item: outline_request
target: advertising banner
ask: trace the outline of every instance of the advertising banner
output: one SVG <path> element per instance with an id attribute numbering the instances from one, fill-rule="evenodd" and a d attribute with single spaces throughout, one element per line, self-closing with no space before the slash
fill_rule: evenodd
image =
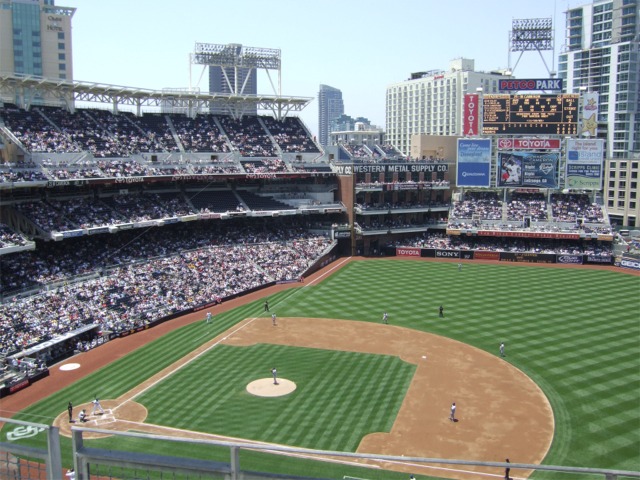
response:
<path id="1" fill-rule="evenodd" d="M 491 154 L 491 139 L 458 139 L 457 148 L 457 186 L 490 187 Z"/>
<path id="2" fill-rule="evenodd" d="M 528 253 L 510 252 L 501 252 L 500 257 L 501 261 L 515 262 L 524 263 L 555 263 L 556 259 L 556 255 L 554 254 Z"/>
<path id="3" fill-rule="evenodd" d="M 559 254 L 558 253 L 556 260 L 557 264 L 582 264 L 583 262 L 583 256 L 581 255 Z"/>
<path id="4" fill-rule="evenodd" d="M 602 181 L 603 173 L 602 169 L 604 154 L 604 140 L 600 139 L 567 139 L 566 177 L 565 184 L 566 188 L 600 190 L 602 187 Z"/>
<path id="5" fill-rule="evenodd" d="M 464 109 L 463 116 L 464 136 L 477 136 L 479 129 L 479 94 L 465 94 L 464 99 Z"/>
<path id="6" fill-rule="evenodd" d="M 499 138 L 497 141 L 498 150 L 532 150 L 536 149 L 549 150 L 561 150 L 561 139 L 526 139 L 504 138 Z"/>
<path id="7" fill-rule="evenodd" d="M 597 119 L 599 99 L 599 94 L 596 92 L 585 92 L 582 96 L 582 107 L 580 113 L 581 122 L 578 131 L 578 135 L 585 137 L 597 138 Z"/>
<path id="8" fill-rule="evenodd" d="M 460 252 L 456 250 L 436 250 L 435 253 L 435 257 L 438 258 L 460 258 Z"/>
<path id="9" fill-rule="evenodd" d="M 548 153 L 530 152 L 498 152 L 497 159 L 497 187 L 524 187 L 547 188 L 554 189 L 558 188 L 558 176 L 559 152 Z"/>
<path id="10" fill-rule="evenodd" d="M 553 90 L 562 91 L 563 87 L 563 79 L 559 78 L 549 78 L 547 79 L 509 79 L 499 80 L 498 89 L 501 91 L 530 91 Z"/>
<path id="11" fill-rule="evenodd" d="M 421 255 L 421 248 L 415 247 L 397 247 L 396 250 L 396 256 L 418 257 L 422 256 Z"/>
<path id="12" fill-rule="evenodd" d="M 640 270 L 640 261 L 634 258 L 630 257 L 623 257 L 620 262 L 620 267 L 636 270 Z"/>
<path id="13" fill-rule="evenodd" d="M 488 251 L 474 251 L 473 254 L 473 259 L 478 260 L 489 260 L 496 261 L 500 260 L 500 252 Z"/>
<path id="14" fill-rule="evenodd" d="M 609 264 L 609 265 L 613 263 L 613 256 L 609 255 L 587 255 L 586 258 L 585 263 L 588 264 Z"/>

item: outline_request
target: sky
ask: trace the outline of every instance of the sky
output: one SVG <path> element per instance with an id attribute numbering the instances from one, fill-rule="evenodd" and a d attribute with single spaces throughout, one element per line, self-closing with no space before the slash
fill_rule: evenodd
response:
<path id="1" fill-rule="evenodd" d="M 385 93 L 389 85 L 406 80 L 413 71 L 448 70 L 450 61 L 457 58 L 475 59 L 475 70 L 486 71 L 511 67 L 516 78 L 549 78 L 548 71 L 557 69 L 557 56 L 565 44 L 564 31 L 566 9 L 590 2 L 586 0 L 321 0 L 177 0 L 56 0 L 56 5 L 77 8 L 73 18 L 73 54 L 74 80 L 150 89 L 199 87 L 202 92 L 208 90 L 208 76 L 199 65 L 190 65 L 189 55 L 194 52 L 196 43 L 228 44 L 237 43 L 247 46 L 281 50 L 281 91 L 282 95 L 313 98 L 312 102 L 299 114 L 313 134 L 317 134 L 318 112 L 316 99 L 320 83 L 341 89 L 347 116 L 367 118 L 375 125 L 385 128 Z M 555 31 L 555 52 L 509 53 L 509 35 L 513 19 L 552 18 Z M 267 75 L 261 70 L 258 74 L 258 94 L 275 94 Z M 277 89 L 278 71 L 270 71 L 271 78 Z"/>

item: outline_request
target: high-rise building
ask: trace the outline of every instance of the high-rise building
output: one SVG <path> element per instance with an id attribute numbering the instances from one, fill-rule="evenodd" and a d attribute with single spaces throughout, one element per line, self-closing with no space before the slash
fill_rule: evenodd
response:
<path id="1" fill-rule="evenodd" d="M 596 0 L 590 3 L 566 10 L 567 36 L 565 50 L 559 55 L 558 72 L 564 83 L 567 92 L 598 92 L 598 136 L 605 139 L 605 173 L 603 195 L 611 221 L 620 226 L 640 226 L 640 204 L 638 183 L 640 156 L 640 5 L 639 0 Z"/>
<path id="2" fill-rule="evenodd" d="M 209 89 L 210 93 L 215 93 L 241 95 L 257 95 L 257 72 L 255 68 L 231 67 L 211 66 L 209 68 Z M 231 112 L 223 111 L 218 107 L 212 107 L 212 113 L 228 114 Z M 250 111 L 243 112 L 257 115 L 257 107 L 252 107 Z"/>
<path id="3" fill-rule="evenodd" d="M 571 94 L 582 91 L 599 93 L 598 124 L 602 135 L 606 140 L 606 158 L 628 158 L 634 155 L 640 155 L 640 35 L 639 22 L 640 12 L 638 0 L 596 0 L 591 3 L 566 10 L 566 50 L 559 55 L 558 74 L 564 80 L 565 90 Z"/>
<path id="4" fill-rule="evenodd" d="M 342 93 L 339 89 L 326 85 L 321 84 L 318 96 L 318 115 L 319 141 L 322 146 L 329 146 L 329 134 L 331 131 L 331 123 L 344 113 L 344 105 L 342 97 Z"/>
<path id="5" fill-rule="evenodd" d="M 53 0 L 0 0 L 0 72 L 7 74 L 22 74 L 54 79 L 73 80 L 72 33 L 72 19 L 76 8 L 55 6 Z"/>
<path id="6" fill-rule="evenodd" d="M 485 93 L 498 93 L 498 80 L 511 77 L 501 72 L 474 72 L 475 60 L 459 58 L 451 62 L 449 71 L 434 70 L 412 73 L 409 79 L 388 86 L 386 94 L 386 140 L 405 155 L 410 153 L 412 135 L 418 134 L 451 136 L 463 134 L 463 102 L 465 93 L 476 93 L 479 89 Z"/>

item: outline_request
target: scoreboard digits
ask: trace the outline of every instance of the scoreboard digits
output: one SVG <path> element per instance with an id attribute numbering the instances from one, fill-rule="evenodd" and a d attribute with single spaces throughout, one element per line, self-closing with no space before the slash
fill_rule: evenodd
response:
<path id="1" fill-rule="evenodd" d="M 577 120 L 579 94 L 519 94 L 515 95 L 503 94 L 491 94 L 483 96 L 483 119 L 482 134 L 487 135 L 528 135 L 542 134 L 565 135 L 576 135 L 578 128 Z"/>

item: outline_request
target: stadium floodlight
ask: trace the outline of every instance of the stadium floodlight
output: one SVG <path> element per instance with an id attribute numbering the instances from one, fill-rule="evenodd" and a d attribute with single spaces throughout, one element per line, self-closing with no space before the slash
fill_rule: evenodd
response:
<path id="1" fill-rule="evenodd" d="M 281 69 L 281 51 L 278 49 L 274 49 L 251 47 L 244 46 L 240 44 L 230 44 L 226 45 L 202 43 L 196 43 L 195 47 L 195 51 L 192 57 L 193 63 L 209 66 L 218 66 L 224 68 L 231 68 L 235 67 L 246 68 L 257 68 L 275 70 Z"/>
<path id="2" fill-rule="evenodd" d="M 521 52 L 514 67 L 509 69 L 512 74 L 525 51 L 537 51 L 542 59 L 549 75 L 553 77 L 556 73 L 549 69 L 542 54 L 543 51 L 554 51 L 554 39 L 553 22 L 552 18 L 536 18 L 532 19 L 514 19 L 512 22 L 512 29 L 510 33 L 510 44 L 509 53 L 514 52 Z"/>
<path id="3" fill-rule="evenodd" d="M 511 40 L 511 51 L 538 51 L 553 50 L 554 37 L 553 30 L 553 23 L 551 18 L 539 18 L 537 19 L 521 19 L 512 21 Z"/>
<path id="4" fill-rule="evenodd" d="M 190 55 L 190 87 L 191 85 L 191 65 L 200 65 L 204 67 L 220 67 L 227 84 L 228 88 L 232 95 L 243 95 L 245 85 L 237 85 L 238 74 L 241 70 L 245 72 L 244 79 L 248 79 L 253 70 L 260 69 L 266 72 L 272 86 L 275 95 L 281 95 L 281 49 L 276 49 L 253 47 L 249 47 L 234 43 L 225 45 L 221 44 L 196 43 L 194 53 Z M 271 70 L 278 70 L 278 87 L 274 85 L 269 72 Z M 234 83 L 229 79 L 235 79 Z"/>
<path id="5" fill-rule="evenodd" d="M 244 46 L 236 43 L 225 44 L 196 43 L 194 51 L 190 56 L 189 84 L 192 89 L 192 65 L 200 65 L 204 68 L 196 85 L 197 86 L 207 68 L 215 67 L 219 68 L 223 79 L 225 92 L 230 97 L 226 99 L 218 99 L 216 108 L 226 111 L 236 118 L 240 118 L 249 102 L 255 102 L 257 92 L 247 95 L 247 91 L 251 78 L 255 78 L 257 68 L 263 70 L 268 78 L 276 98 L 281 98 L 281 51 L 277 49 Z M 277 86 L 273 81 L 270 71 L 277 70 Z M 275 116 L 280 119 L 282 107 L 280 106 Z M 249 100 L 248 96 L 255 97 Z"/>

